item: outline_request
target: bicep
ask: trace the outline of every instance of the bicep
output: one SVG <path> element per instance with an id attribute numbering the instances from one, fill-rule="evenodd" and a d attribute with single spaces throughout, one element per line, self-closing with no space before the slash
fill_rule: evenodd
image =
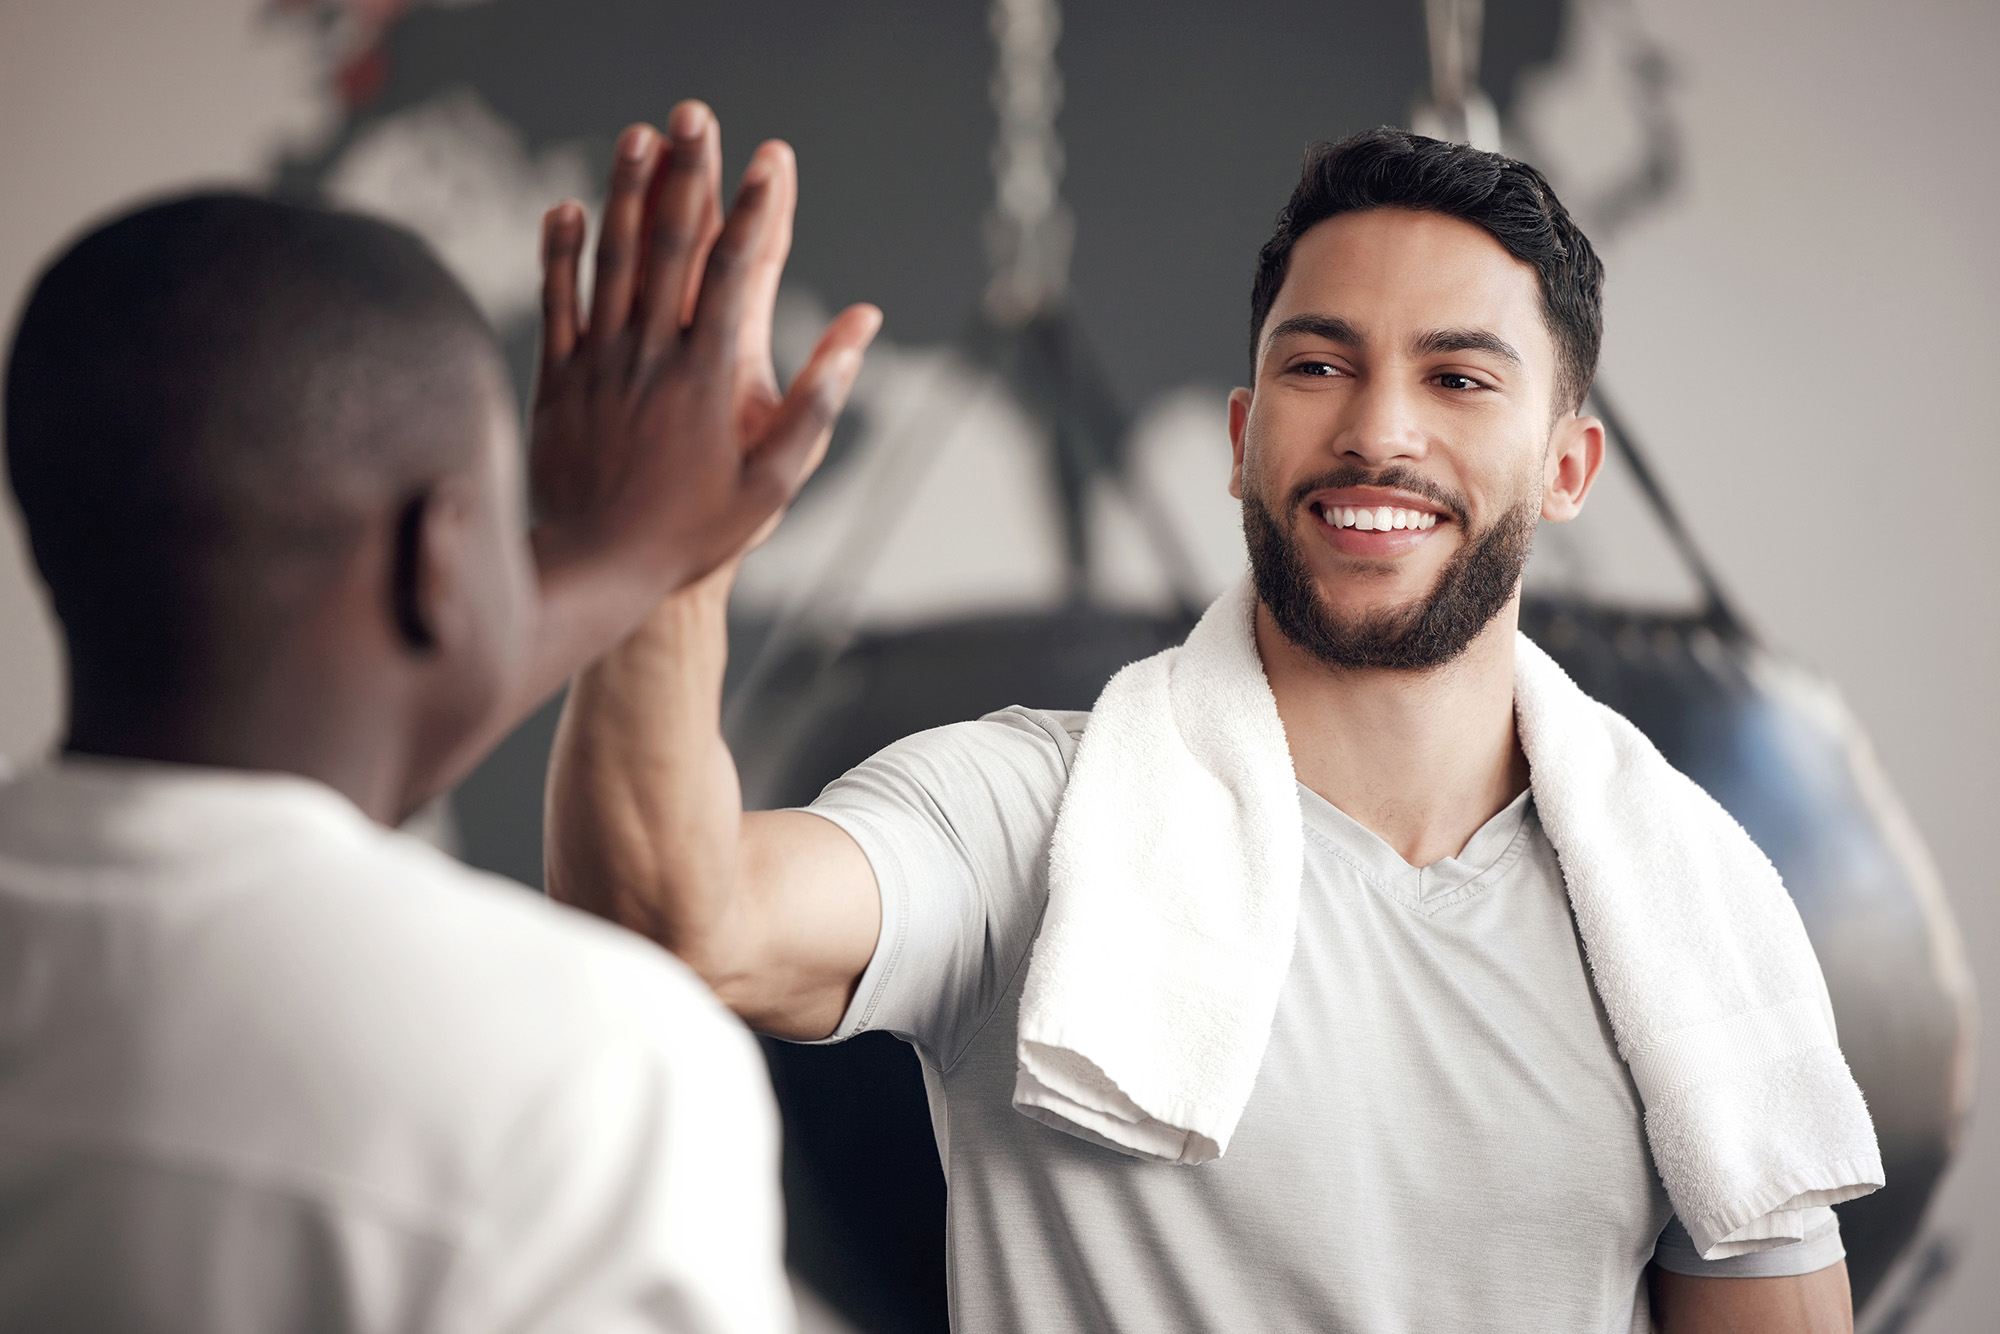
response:
<path id="1" fill-rule="evenodd" d="M 882 917 L 880 896 L 872 864 L 851 835 L 832 821 L 802 810 L 747 813 L 743 818 L 738 873 L 742 905 L 761 944 L 756 965 L 737 976 L 713 980 L 719 995 L 752 1026 L 779 1037 L 801 1040 L 821 1039 L 833 1033 L 875 948 Z"/>
<path id="2" fill-rule="evenodd" d="M 1845 1260 L 1811 1273 L 1778 1277 L 1725 1277 L 1684 1275 L 1654 1265 L 1650 1270 L 1651 1302 L 1656 1328 L 1666 1334 L 1849 1334 L 1854 1324 Z"/>
<path id="3" fill-rule="evenodd" d="M 757 997 L 737 993 L 709 978 L 748 1022 L 776 1036 L 809 1041 L 866 1028 L 893 1031 L 947 1064 L 966 1032 L 976 1029 L 1006 986 L 1039 920 L 1047 842 L 1067 771 L 1060 736 L 1040 721 L 1012 714 L 930 730 L 894 743 L 829 785 L 810 810 L 746 815 L 738 880 L 746 925 L 757 941 Z"/>

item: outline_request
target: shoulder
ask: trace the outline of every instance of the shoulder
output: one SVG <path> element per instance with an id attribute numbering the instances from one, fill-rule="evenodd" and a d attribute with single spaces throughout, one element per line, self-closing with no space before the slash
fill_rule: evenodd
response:
<path id="1" fill-rule="evenodd" d="M 711 1155 L 711 1172 L 753 1189 L 776 1152 L 775 1115 L 757 1043 L 684 966 L 648 941 L 550 902 L 521 885 L 469 870 L 419 841 L 378 827 L 334 795 L 290 781 L 238 775 L 131 775 L 106 771 L 0 792 L 0 913 L 48 983 L 27 1007 L 0 997 L 0 1022 L 17 1035 L 0 1082 L 0 1141 L 17 1149 L 71 1146 L 91 1160 L 128 1164 L 137 1179 L 205 1180 L 306 1207 L 393 1218 L 434 1237 L 523 1228 L 565 1200 L 573 1218 L 604 1216 L 645 1166 L 684 1151 Z"/>
<path id="2" fill-rule="evenodd" d="M 1066 783 L 1088 713 L 1047 711 L 1014 706 L 972 721 L 951 724 L 906 736 L 888 745 L 829 785 L 818 806 L 831 797 L 890 796 L 921 791 L 947 800 L 962 790 L 987 791 L 999 783 L 1057 793 Z"/>
<path id="3" fill-rule="evenodd" d="M 503 1035 L 515 1067 L 531 1068 L 543 1061 L 559 1063 L 608 1044 L 641 1050 L 750 1045 L 749 1037 L 692 972 L 667 952 L 638 935 L 550 900 L 515 882 L 468 868 L 416 839 L 381 830 L 344 865 L 331 865 L 290 905 L 272 903 L 276 928 L 310 949 L 317 962 L 319 994 L 331 996 L 364 977 L 395 1008 L 425 1013 L 438 1032 Z"/>
<path id="4" fill-rule="evenodd" d="M 889 745 L 829 784 L 810 809 L 844 827 L 878 864 L 893 847 L 900 847 L 926 866 L 943 855 L 985 861 L 1025 839 L 1034 842 L 1046 837 L 1062 799 L 1087 715 L 1013 707 L 973 721 L 952 724 L 907 736 Z"/>
<path id="5" fill-rule="evenodd" d="M 1076 747 L 1080 742 L 1091 716 L 1088 710 L 1040 710 L 1015 706 L 987 716 L 981 722 L 1025 730 L 1031 728 L 1049 738 L 1065 756 L 1066 761 L 1073 758 Z"/>
<path id="6" fill-rule="evenodd" d="M 457 1217 L 536 1161 L 553 1180 L 559 1163 L 628 1155 L 707 1106 L 755 1140 L 772 1113 L 757 1044 L 686 967 L 644 939 L 546 900 L 524 886 L 469 870 L 413 838 L 374 829 L 366 837 L 315 850 L 255 892 L 238 895 L 167 944 L 192 964 L 172 967 L 151 991 L 152 1013 L 134 1022 L 143 1048 L 163 1055 L 142 1094 L 148 1135 L 231 1171 L 271 1180 L 292 1176 L 402 1201 L 430 1216 Z M 225 1088 L 258 1090 L 254 1099 L 226 1098 Z"/>
<path id="7" fill-rule="evenodd" d="M 642 939 L 546 901 L 527 888 L 469 870 L 416 840 L 369 826 L 248 859 L 220 852 L 172 911 L 112 922 L 130 946 L 112 969 L 80 954 L 78 1000 L 38 1046 L 64 1078 L 84 1070 L 97 1091 L 88 1099 L 0 1080 L 0 1152 L 72 1146 L 49 1189 L 79 1207 L 126 1213 L 147 1200 L 151 1224 L 131 1242 L 156 1257 L 173 1234 L 211 1236 L 236 1263 L 284 1265 L 302 1240 L 333 1228 L 377 1254 L 458 1274 L 438 1302 L 458 1309 L 453 1325 L 500 1327 L 532 1307 L 607 1318 L 628 1292 L 677 1293 L 719 1310 L 773 1310 L 781 1296 L 776 1114 L 758 1046 L 686 968 Z"/>
<path id="8" fill-rule="evenodd" d="M 1022 706 L 1011 706 L 964 725 L 966 743 L 994 749 L 1010 749 L 1034 753 L 1059 765 L 1065 783 L 1090 717 L 1089 711 L 1064 711 L 1035 709 Z"/>

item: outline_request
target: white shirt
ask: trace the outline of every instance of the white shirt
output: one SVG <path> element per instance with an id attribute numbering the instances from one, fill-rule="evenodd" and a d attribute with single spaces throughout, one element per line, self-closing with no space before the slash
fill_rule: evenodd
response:
<path id="1" fill-rule="evenodd" d="M 957 1334 L 1065 1334 L 1337 1330 L 1360 1334 L 1458 1330 L 1632 1334 L 1649 1328 L 1644 1277 L 1649 1263 L 1686 1273 L 1749 1276 L 1806 1273 L 1842 1258 L 1837 1222 L 1823 1209 L 1805 1242 L 1729 1260 L 1703 1263 L 1673 1218 L 1646 1140 L 1640 1103 L 1593 990 L 1555 855 L 1525 794 L 1476 832 L 1457 856 L 1420 869 L 1309 789 L 1298 789 L 1306 839 L 1296 942 L 1258 1078 L 1227 1155 L 1196 1167 L 1144 1161 L 1044 1126 L 1014 1110 L 1016 1014 L 1028 957 L 1047 897 L 1048 842 L 1086 715 L 1012 710 L 902 740 L 831 785 L 811 809 L 849 830 L 873 864 L 884 904 L 881 939 L 836 1037 L 874 1027 L 908 1037 L 922 1060 L 948 1186 L 952 1321 Z"/>
<path id="2" fill-rule="evenodd" d="M 776 1116 L 756 1044 L 686 969 L 652 945 L 375 825 L 332 789 L 295 777 L 113 762 L 63 761 L 0 786 L 0 1329 L 227 1334 L 255 1331 L 779 1331 L 795 1322 L 782 1267 Z"/>

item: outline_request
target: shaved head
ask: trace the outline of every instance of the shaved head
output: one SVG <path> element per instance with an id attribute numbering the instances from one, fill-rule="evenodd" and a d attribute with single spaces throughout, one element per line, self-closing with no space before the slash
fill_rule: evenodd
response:
<path id="1" fill-rule="evenodd" d="M 206 194 L 162 202 L 117 219 L 79 240 L 41 276 L 24 310 L 7 367 L 5 423 L 9 470 L 35 555 L 72 649 L 97 678 L 143 694 L 173 688 L 178 675 L 217 653 L 255 652 L 337 574 L 367 516 L 475 463 L 506 374 L 490 331 L 463 291 L 415 236 L 376 220 L 231 194 Z"/>

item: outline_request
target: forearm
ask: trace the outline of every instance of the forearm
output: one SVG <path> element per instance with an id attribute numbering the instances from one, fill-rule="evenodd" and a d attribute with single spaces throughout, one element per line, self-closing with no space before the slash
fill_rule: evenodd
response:
<path id="1" fill-rule="evenodd" d="M 726 657 L 726 575 L 695 584 L 664 600 L 618 647 L 575 677 L 552 751 L 547 805 L 546 872 L 551 895 L 625 924 L 675 950 L 713 984 L 748 961 L 731 957 L 745 952 L 737 872 L 743 823 L 738 777 L 720 731 L 720 692 Z"/>
<path id="2" fill-rule="evenodd" d="M 1754 1278 L 1691 1277 L 1656 1268 L 1651 1271 L 1651 1295 L 1655 1328 L 1663 1334 L 1853 1334 L 1853 1316 L 1845 1261 L 1816 1272 L 1788 1277 Z"/>
<path id="3" fill-rule="evenodd" d="M 720 696 L 727 649 L 726 603 L 731 572 L 724 570 L 667 599 L 619 648 L 576 678 L 559 728 L 550 770 L 546 869 L 551 895 L 636 929 L 676 952 L 750 1025 L 786 1038 L 818 1039 L 832 1032 L 874 948 L 881 914 L 872 869 L 854 840 L 827 820 L 801 812 L 743 813 L 738 775 L 720 730 Z"/>
<path id="4" fill-rule="evenodd" d="M 478 729 L 459 739 L 451 751 L 417 773 L 403 803 L 407 815 L 462 781 L 492 750 L 584 668 L 626 638 L 658 603 L 662 589 L 632 573 L 591 569 L 579 562 L 541 562 L 535 624 L 526 655 L 503 697 Z"/>

